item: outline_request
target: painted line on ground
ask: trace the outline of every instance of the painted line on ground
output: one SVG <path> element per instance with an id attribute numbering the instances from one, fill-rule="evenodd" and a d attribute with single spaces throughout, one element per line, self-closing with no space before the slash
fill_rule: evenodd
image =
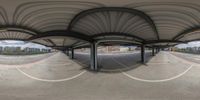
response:
<path id="1" fill-rule="evenodd" d="M 47 82 L 62 82 L 71 80 L 77 78 L 85 73 L 87 71 L 83 71 L 80 73 L 71 77 L 62 79 L 55 79 L 57 80 L 53 79 L 44 79 L 35 77 L 24 72 L 20 69 L 21 68 L 16 67 L 17 70 L 26 76 L 30 78 L 38 81 Z"/>
<path id="2" fill-rule="evenodd" d="M 34 80 L 45 82 L 62 82 L 71 80 L 79 77 L 85 73 L 86 72 L 88 71 L 85 70 L 83 71 L 78 74 L 71 77 L 60 79 L 46 79 L 38 78 L 34 76 L 30 75 L 26 73 L 20 69 L 22 65 L 17 65 L 15 68 L 24 75 Z M 71 61 L 74 62 L 69 64 L 68 65 L 70 65 L 74 63 L 75 63 L 77 63 L 72 60 Z M 35 63 L 39 63 L 43 61 L 37 61 L 39 62 L 35 62 Z M 60 64 L 63 65 L 67 65 L 67 64 Z M 32 63 L 29 63 L 30 66 Z M 45 60 L 47 60 L 46 58 Z M 27 63 L 26 65 L 28 65 Z"/>
<path id="3" fill-rule="evenodd" d="M 193 66 L 192 64 L 188 69 L 183 72 L 182 73 L 170 78 L 158 80 L 150 80 L 138 78 L 130 75 L 125 72 L 122 72 L 124 75 L 132 79 L 145 82 L 152 82 L 150 83 L 155 82 L 164 82 L 176 79 L 182 76 L 190 70 Z"/>
<path id="4" fill-rule="evenodd" d="M 194 65 L 190 65 L 188 69 L 187 69 L 183 72 L 173 77 L 165 79 L 157 80 L 152 80 L 144 79 L 132 76 L 133 75 L 130 75 L 127 73 L 121 70 L 122 74 L 134 80 L 145 82 L 151 82 L 151 83 L 155 82 L 153 83 L 158 82 L 165 82 L 176 79 L 182 76 L 190 70 L 193 66 Z M 120 62 L 113 58 L 111 59 L 122 66 L 127 67 L 129 66 L 124 65 L 126 64 L 120 63 Z"/>

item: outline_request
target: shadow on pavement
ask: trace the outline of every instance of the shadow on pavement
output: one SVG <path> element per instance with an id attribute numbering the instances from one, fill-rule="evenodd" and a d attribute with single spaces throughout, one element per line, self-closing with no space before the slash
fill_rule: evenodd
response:
<path id="1" fill-rule="evenodd" d="M 123 71 L 126 71 L 133 70 L 145 64 L 141 63 L 141 57 L 140 53 L 126 53 L 124 54 L 112 54 L 114 55 L 107 54 L 109 55 L 104 54 L 98 55 L 98 65 L 99 69 L 98 72 L 107 73 L 119 73 Z M 84 69 L 90 70 L 90 66 L 89 68 L 90 62 L 90 55 L 88 54 L 83 54 L 75 53 L 74 60 L 76 62 L 82 66 L 83 66 Z M 147 52 L 146 55 L 146 62 L 147 62 L 154 57 L 153 56 L 152 57 L 151 52 Z"/>

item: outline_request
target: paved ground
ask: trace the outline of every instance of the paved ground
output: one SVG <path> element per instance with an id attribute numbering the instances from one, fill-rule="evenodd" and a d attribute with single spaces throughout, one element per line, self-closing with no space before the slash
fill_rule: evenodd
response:
<path id="1" fill-rule="evenodd" d="M 43 54 L 30 56 L 28 55 L 21 56 L 15 55 L 17 56 L 5 55 L 0 55 L 0 64 L 9 65 L 15 65 L 24 64 L 36 62 L 49 57 L 55 53 L 50 53 L 52 54 Z"/>
<path id="2" fill-rule="evenodd" d="M 99 65 L 102 69 L 98 72 L 91 72 L 87 70 L 88 65 L 89 61 L 89 56 L 85 54 L 76 54 L 74 61 L 70 60 L 64 53 L 57 53 L 47 54 L 35 56 L 19 57 L 18 58 L 10 56 L 0 56 L 0 100 L 199 100 L 200 96 L 200 65 L 196 61 L 200 56 L 187 54 L 177 53 L 161 52 L 154 57 L 150 56 L 150 52 L 146 54 L 147 62 L 145 65 L 139 63 L 140 59 L 140 54 L 138 53 L 123 54 L 117 55 L 99 55 Z"/>

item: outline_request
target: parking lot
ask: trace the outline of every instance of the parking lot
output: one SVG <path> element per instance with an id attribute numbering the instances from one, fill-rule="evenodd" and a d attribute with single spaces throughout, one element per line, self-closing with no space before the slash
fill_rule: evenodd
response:
<path id="1" fill-rule="evenodd" d="M 140 54 L 136 52 L 137 53 L 123 54 L 105 54 L 99 55 L 99 66 L 102 68 L 97 72 L 88 71 L 89 55 L 85 54 L 76 53 L 75 60 L 71 60 L 64 54 L 60 52 L 56 53 L 44 54 L 45 55 L 26 57 L 28 58 L 19 61 L 24 61 L 24 63 L 12 62 L 12 65 L 8 65 L 9 60 L 2 60 L 5 59 L 11 59 L 10 61 L 17 58 L 10 56 L 1 56 L 0 85 L 0 99 L 5 100 L 45 100 L 95 100 L 134 100 L 132 99 L 138 100 L 198 100 L 200 89 L 200 73 L 199 75 L 200 68 L 197 62 L 200 57 L 196 55 L 187 54 L 171 52 L 166 52 L 162 51 L 155 56 L 154 57 L 149 53 L 146 54 L 147 61 L 146 64 L 140 64 Z M 19 56 L 18 60 L 21 58 Z M 4 61 L 8 61 L 7 63 Z"/>

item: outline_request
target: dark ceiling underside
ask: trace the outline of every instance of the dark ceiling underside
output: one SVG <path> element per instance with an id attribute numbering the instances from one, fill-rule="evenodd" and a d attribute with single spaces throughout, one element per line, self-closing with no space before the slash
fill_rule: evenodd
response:
<path id="1" fill-rule="evenodd" d="M 132 3 L 128 3 L 124 5 L 113 7 L 109 7 L 102 3 L 81 1 L 46 1 L 24 2 L 20 3 L 19 0 L 16 6 L 12 10 L 9 6 L 4 6 L 0 7 L 0 40 L 17 40 L 30 41 L 42 44 L 51 47 L 77 47 L 88 44 L 92 42 L 100 41 L 105 40 L 110 43 L 104 45 L 112 45 L 113 41 L 111 40 L 120 40 L 116 43 L 123 44 L 125 45 L 132 44 L 145 44 L 148 46 L 171 46 L 175 45 L 179 43 L 185 43 L 191 41 L 200 39 L 200 5 L 194 3 L 178 2 L 150 2 Z M 5 4 L 9 4 L 9 0 L 7 3 L 5 0 Z M 0 5 L 4 5 L 3 1 Z"/>

